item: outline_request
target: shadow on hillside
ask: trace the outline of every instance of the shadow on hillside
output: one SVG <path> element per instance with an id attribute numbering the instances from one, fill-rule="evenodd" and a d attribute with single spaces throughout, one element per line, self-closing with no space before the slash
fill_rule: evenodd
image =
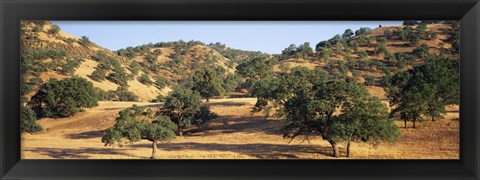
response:
<path id="1" fill-rule="evenodd" d="M 409 47 L 411 46 L 407 43 L 403 43 L 405 44 L 389 44 L 389 46 L 402 48 L 402 47 L 406 48 L 404 47 Z"/>
<path id="2" fill-rule="evenodd" d="M 207 105 L 212 106 L 241 106 L 248 105 L 250 104 L 243 102 L 239 102 L 227 101 L 225 102 L 208 102 Z"/>
<path id="3" fill-rule="evenodd" d="M 102 137 L 104 132 L 104 130 L 101 130 L 97 131 L 93 131 L 85 132 L 74 134 L 70 134 L 66 135 L 67 138 L 74 139 L 86 139 Z"/>
<path id="4" fill-rule="evenodd" d="M 327 156 L 332 156 L 331 147 L 322 147 L 311 145 L 287 144 L 266 144 L 262 143 L 246 144 L 229 144 L 207 143 L 195 143 L 183 143 L 161 144 L 158 145 L 159 149 L 170 151 L 190 150 L 213 151 L 217 151 L 234 152 L 247 155 L 252 156 L 263 159 L 295 158 L 300 158 L 295 154 L 299 152 L 304 153 L 318 153 Z M 151 145 L 145 144 L 134 144 L 129 147 L 140 148 L 151 148 Z M 340 148 L 340 153 L 345 154 L 344 150 Z"/>
<path id="5" fill-rule="evenodd" d="M 117 110 L 119 111 L 124 109 L 128 107 L 121 107 L 111 108 L 107 107 L 105 108 L 99 108 L 98 110 L 110 111 Z M 152 109 L 159 108 L 163 105 L 161 104 L 155 104 L 151 105 L 144 105 L 140 107 L 150 108 L 154 108 Z M 130 105 L 129 107 L 131 107 Z"/>
<path id="6" fill-rule="evenodd" d="M 79 149 L 63 148 L 29 148 L 22 151 L 28 151 L 37 153 L 42 155 L 46 155 L 52 158 L 61 159 L 88 159 L 96 155 L 119 155 L 128 156 L 134 158 L 147 158 L 149 157 L 136 156 L 120 152 L 114 149 L 108 148 L 83 148 Z M 121 149 L 117 149 L 121 151 L 123 150 Z"/>

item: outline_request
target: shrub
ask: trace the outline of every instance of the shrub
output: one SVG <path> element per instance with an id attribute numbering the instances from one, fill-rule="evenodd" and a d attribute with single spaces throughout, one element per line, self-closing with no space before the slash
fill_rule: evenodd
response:
<path id="1" fill-rule="evenodd" d="M 90 78 L 96 81 L 102 81 L 106 79 L 106 72 L 105 70 L 101 68 L 97 68 L 90 76 Z"/>
<path id="2" fill-rule="evenodd" d="M 163 88 L 169 85 L 169 81 L 161 76 L 157 76 L 155 83 L 158 87 L 162 89 Z"/>
<path id="3" fill-rule="evenodd" d="M 189 89 L 177 89 L 171 93 L 166 97 L 164 106 L 162 110 L 162 114 L 167 116 L 171 118 L 174 123 L 178 126 L 179 135 L 182 136 L 184 130 L 193 126 L 199 126 L 208 122 L 213 119 L 215 119 L 218 115 L 211 112 L 207 106 L 201 106 L 201 97 L 198 93 L 193 91 Z"/>
<path id="4" fill-rule="evenodd" d="M 150 79 L 147 74 L 142 74 L 138 79 L 138 81 L 144 84 L 149 85 L 153 83 Z"/>
<path id="5" fill-rule="evenodd" d="M 83 46 L 87 47 L 91 45 L 92 43 L 87 36 L 81 36 L 81 41 L 80 41 Z"/>
<path id="6" fill-rule="evenodd" d="M 60 27 L 57 25 L 52 25 L 48 32 L 48 33 L 53 35 L 57 34 L 60 30 Z"/>
<path id="7" fill-rule="evenodd" d="M 127 87 L 121 86 L 117 88 L 116 92 L 115 92 L 117 97 L 116 100 L 119 101 L 138 101 L 138 96 L 129 91 L 128 91 Z"/>
<path id="8" fill-rule="evenodd" d="M 376 84 L 375 79 L 373 76 L 367 75 L 364 77 L 365 81 L 365 85 L 370 86 L 374 86 Z"/>
<path id="9" fill-rule="evenodd" d="M 79 59 L 68 59 L 66 62 L 61 65 L 61 73 L 65 75 L 73 75 L 73 72 L 74 74 L 76 68 L 80 65 L 81 60 Z"/>
<path id="10" fill-rule="evenodd" d="M 78 112 L 82 110 L 82 108 L 89 107 L 97 106 L 97 102 L 98 100 L 94 89 L 92 83 L 82 78 L 78 77 L 73 77 L 60 80 L 55 79 L 51 79 L 42 87 L 38 91 L 32 98 L 30 103 L 39 116 L 54 117 L 64 117 L 73 115 Z"/>
<path id="11" fill-rule="evenodd" d="M 29 133 L 31 134 L 42 131 L 43 129 L 36 121 L 36 119 L 35 112 L 31 109 L 22 105 L 21 107 L 20 105 L 20 132 L 23 133 Z"/>

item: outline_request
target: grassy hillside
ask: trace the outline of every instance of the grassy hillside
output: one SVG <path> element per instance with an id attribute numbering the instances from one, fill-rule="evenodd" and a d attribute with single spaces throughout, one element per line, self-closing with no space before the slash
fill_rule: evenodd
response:
<path id="1" fill-rule="evenodd" d="M 121 100 L 125 98 L 111 96 L 120 91 L 128 91 L 138 98 L 132 99 L 125 99 L 132 101 L 151 101 L 159 95 L 165 96 L 180 81 L 191 75 L 194 70 L 205 66 L 214 67 L 226 74 L 234 73 L 236 64 L 211 48 L 201 42 L 182 42 L 184 41 L 151 44 L 128 48 L 114 52 L 104 48 L 92 42 L 86 37 L 76 37 L 63 31 L 57 26 L 47 21 L 23 21 L 21 28 L 22 60 L 23 72 L 23 80 L 24 94 L 27 98 L 33 95 L 41 84 L 51 78 L 61 79 L 72 76 L 79 76 L 88 80 L 101 91 L 108 100 Z"/>

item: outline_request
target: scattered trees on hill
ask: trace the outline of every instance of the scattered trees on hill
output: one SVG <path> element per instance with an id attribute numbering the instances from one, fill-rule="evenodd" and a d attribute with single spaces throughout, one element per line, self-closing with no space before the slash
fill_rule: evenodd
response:
<path id="1" fill-rule="evenodd" d="M 151 85 L 153 83 L 147 74 L 142 74 L 138 79 L 138 81 L 142 83 L 147 85 Z"/>
<path id="2" fill-rule="evenodd" d="M 54 35 L 58 33 L 59 33 L 60 29 L 61 28 L 57 25 L 52 25 L 48 32 L 50 34 Z"/>
<path id="3" fill-rule="evenodd" d="M 161 76 L 157 76 L 155 83 L 159 88 L 163 88 L 169 85 L 170 84 L 169 80 Z"/>
<path id="4" fill-rule="evenodd" d="M 295 44 L 291 44 L 290 46 L 283 50 L 281 55 L 281 59 L 287 59 L 292 57 L 299 58 L 308 59 L 314 55 L 313 49 L 310 47 L 310 43 L 306 42 L 297 47 Z"/>
<path id="5" fill-rule="evenodd" d="M 115 92 L 116 96 L 117 96 L 115 100 L 118 101 L 138 101 L 138 96 L 137 96 L 131 92 L 130 92 L 126 86 L 119 86 Z"/>
<path id="6" fill-rule="evenodd" d="M 405 128 L 406 128 L 406 121 L 412 121 L 414 128 L 416 122 L 422 119 L 422 116 L 429 116 L 433 121 L 436 118 L 442 117 L 445 112 L 445 106 L 447 105 L 459 103 L 459 64 L 458 60 L 443 57 L 441 58 L 435 58 L 422 65 L 415 67 L 410 70 L 397 73 L 392 77 L 388 83 L 389 86 L 386 88 L 387 96 L 390 100 L 390 106 L 393 108 L 391 114 L 393 116 L 398 114 L 404 120 Z"/>
<path id="7" fill-rule="evenodd" d="M 94 70 L 90 76 L 90 78 L 96 81 L 102 81 L 106 79 L 106 75 L 107 71 L 102 68 L 97 68 L 95 71 Z"/>
<path id="8" fill-rule="evenodd" d="M 205 98 L 207 102 L 214 96 L 218 96 L 222 94 L 224 90 L 222 86 L 223 82 L 221 78 L 213 70 L 206 68 L 198 70 L 192 75 L 192 81 L 193 83 L 191 89 L 194 91 L 198 92 L 201 96 Z"/>
<path id="9" fill-rule="evenodd" d="M 252 111 L 257 112 L 264 111 L 267 115 L 272 109 L 276 109 L 274 116 L 286 118 L 286 124 L 282 129 L 283 137 L 293 139 L 302 135 L 307 141 L 310 136 L 319 135 L 331 144 L 334 158 L 340 156 L 337 144 L 344 141 L 348 143 L 352 141 L 359 141 L 371 143 L 376 145 L 383 141 L 394 142 L 395 138 L 399 135 L 399 131 L 393 123 L 388 117 L 387 107 L 381 103 L 379 99 L 371 97 L 363 86 L 354 81 L 336 80 L 327 80 L 329 74 L 318 68 L 312 71 L 305 68 L 294 68 L 291 73 L 283 73 L 277 78 L 265 79 L 261 80 L 264 88 L 254 94 L 258 99 Z M 342 114 L 338 115 L 334 114 L 340 107 Z M 351 156 L 348 144 L 347 148 L 349 152 L 347 156 Z"/>
<path id="10" fill-rule="evenodd" d="M 256 82 L 261 79 L 265 79 L 270 77 L 273 76 L 273 71 L 272 71 L 274 63 L 270 60 L 264 57 L 258 57 L 247 61 L 246 61 L 240 64 L 236 67 L 237 71 L 237 75 L 238 74 L 244 78 L 245 78 L 245 82 L 244 86 L 250 91 L 254 87 Z"/>
<path id="11" fill-rule="evenodd" d="M 50 79 L 45 85 L 41 87 L 38 91 L 31 99 L 30 104 L 36 112 L 38 116 L 55 117 L 64 117 L 73 115 L 78 112 L 82 110 L 82 108 L 89 107 L 97 106 L 97 96 L 93 87 L 92 83 L 82 78 L 78 77 L 73 77 L 60 80 L 54 79 Z"/>
<path id="12" fill-rule="evenodd" d="M 128 78 L 126 73 L 125 71 L 118 61 L 113 61 L 117 63 L 114 63 L 113 66 L 113 72 L 109 74 L 109 75 L 105 78 L 121 86 L 125 86 L 129 85 L 127 83 Z"/>
<path id="13" fill-rule="evenodd" d="M 62 74 L 70 76 L 74 74 L 75 70 L 80 64 L 83 61 L 80 59 L 67 59 L 66 62 L 61 65 L 61 71 L 60 71 Z"/>
<path id="14" fill-rule="evenodd" d="M 413 52 L 416 56 L 420 58 L 424 58 L 428 56 L 429 54 L 429 50 L 428 52 L 429 48 L 428 45 L 424 44 L 421 45 L 413 50 Z"/>
<path id="15" fill-rule="evenodd" d="M 178 126 L 178 132 L 181 137 L 184 131 L 185 130 L 193 126 L 199 126 L 208 122 L 213 119 L 215 119 L 218 115 L 214 113 L 210 112 L 208 106 L 201 105 L 201 97 L 199 93 L 188 89 L 176 89 L 169 94 L 165 99 L 164 107 L 162 109 L 162 114 L 170 117 L 173 122 Z"/>
<path id="16" fill-rule="evenodd" d="M 115 123 L 113 127 L 106 129 L 101 141 L 107 146 L 117 144 L 121 147 L 125 143 L 133 143 L 142 140 L 147 140 L 152 142 L 152 152 L 151 159 L 156 159 L 157 142 L 169 142 L 175 138 L 175 134 L 174 132 L 178 127 L 172 122 L 168 116 L 158 116 L 150 109 L 134 105 L 131 107 L 123 110 L 119 112 L 119 116 L 115 119 Z"/>
<path id="17" fill-rule="evenodd" d="M 92 43 L 88 37 L 86 36 L 81 36 L 81 38 L 80 43 L 85 47 L 87 47 L 91 45 Z"/>

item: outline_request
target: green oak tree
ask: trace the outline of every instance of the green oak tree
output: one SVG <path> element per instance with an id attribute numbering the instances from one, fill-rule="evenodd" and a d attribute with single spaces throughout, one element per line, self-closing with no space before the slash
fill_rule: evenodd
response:
<path id="1" fill-rule="evenodd" d="M 56 79 L 50 79 L 45 85 L 41 87 L 38 91 L 31 99 L 30 104 L 39 116 L 54 117 L 64 117 L 73 115 L 78 112 L 85 108 L 96 106 L 98 101 L 95 89 L 93 87 L 92 83 L 82 78 L 78 77 L 72 77 L 60 80 Z"/>
<path id="2" fill-rule="evenodd" d="M 119 112 L 119 115 L 116 119 L 113 127 L 106 129 L 101 140 L 106 146 L 113 145 L 116 143 L 121 147 L 126 143 L 133 143 L 142 140 L 147 140 L 152 142 L 152 154 L 150 158 L 152 159 L 156 159 L 157 143 L 160 142 L 169 142 L 175 138 L 175 134 L 174 132 L 178 127 L 172 122 L 168 116 L 156 116 L 151 109 L 147 109 L 139 106 L 134 105 L 131 107 L 123 110 Z"/>

